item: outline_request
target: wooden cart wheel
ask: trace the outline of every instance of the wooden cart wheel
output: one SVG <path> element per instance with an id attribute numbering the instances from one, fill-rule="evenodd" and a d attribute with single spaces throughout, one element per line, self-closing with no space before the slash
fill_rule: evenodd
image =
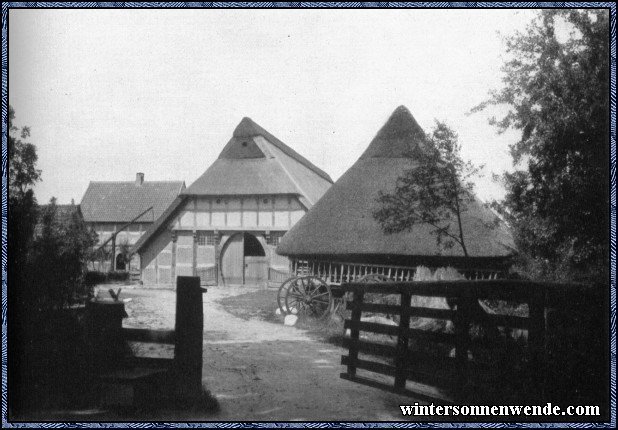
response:
<path id="1" fill-rule="evenodd" d="M 298 277 L 294 276 L 294 277 L 289 278 L 282 283 L 278 290 L 277 299 L 277 303 L 282 315 L 286 315 L 291 313 L 286 306 L 285 302 L 288 290 L 293 283 L 297 281 Z"/>
<path id="2" fill-rule="evenodd" d="M 287 313 L 297 314 L 300 316 L 310 316 L 316 318 L 322 318 L 329 314 L 333 307 L 333 299 L 331 290 L 329 285 L 321 279 L 315 276 L 303 276 L 297 278 L 292 282 L 287 290 L 285 301 L 285 307 L 289 312 Z"/>

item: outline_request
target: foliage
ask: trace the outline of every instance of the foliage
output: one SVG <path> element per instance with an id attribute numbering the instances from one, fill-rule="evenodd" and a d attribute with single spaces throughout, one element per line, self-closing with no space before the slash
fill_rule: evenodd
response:
<path id="1" fill-rule="evenodd" d="M 96 242 L 96 236 L 86 225 L 73 204 L 69 208 L 69 215 L 65 217 L 60 216 L 55 198 L 52 198 L 49 205 L 43 208 L 40 221 L 41 229 L 40 235 L 35 239 L 32 256 L 32 266 L 31 273 L 33 277 L 30 287 L 32 291 L 31 304 L 41 309 L 59 309 L 82 299 L 88 293 L 83 287 L 86 270 L 92 247 Z M 40 281 L 45 278 L 45 282 Z"/>
<path id="2" fill-rule="evenodd" d="M 33 144 L 22 141 L 30 136 L 30 130 L 27 126 L 20 129 L 14 125 L 15 113 L 10 105 L 8 111 L 8 136 L 7 143 L 9 156 L 8 163 L 8 245 L 9 251 L 8 256 L 8 270 L 11 275 L 9 282 L 13 285 L 19 285 L 23 283 L 23 270 L 32 240 L 37 216 L 37 204 L 32 187 L 40 180 L 41 172 L 36 167 L 37 158 L 36 148 Z"/>
<path id="3" fill-rule="evenodd" d="M 122 255 L 122 259 L 125 264 L 125 265 L 128 269 L 131 259 L 131 251 L 132 247 L 129 243 L 127 239 L 125 239 L 117 245 L 118 249 L 118 252 Z"/>
<path id="4" fill-rule="evenodd" d="M 499 206 L 513 228 L 517 245 L 522 253 L 521 268 L 536 278 L 568 279 L 584 274 L 606 280 L 603 268 L 607 268 L 608 236 L 608 163 L 609 105 L 608 70 L 608 10 L 547 9 L 541 12 L 524 33 L 518 33 L 505 40 L 510 59 L 503 66 L 503 88 L 490 94 L 489 100 L 474 108 L 473 113 L 492 105 L 508 106 L 508 112 L 500 119 L 493 118 L 491 122 L 501 132 L 511 129 L 521 130 L 521 139 L 510 147 L 517 172 L 503 174 L 508 195 Z"/>
<path id="5" fill-rule="evenodd" d="M 373 214 L 386 233 L 395 233 L 411 229 L 420 224 L 429 224 L 439 246 L 450 248 L 457 244 L 461 247 L 467 258 L 468 254 L 460 216 L 472 199 L 473 184 L 469 179 L 481 170 L 469 162 L 464 162 L 460 155 L 461 146 L 456 133 L 443 122 L 436 121 L 436 126 L 431 134 L 426 137 L 430 144 L 425 151 L 420 151 L 415 158 L 416 166 L 406 171 L 402 177 L 398 178 L 395 191 L 390 194 L 380 193 L 378 200 L 380 207 Z M 457 231 L 451 231 L 452 220 L 457 220 Z"/>

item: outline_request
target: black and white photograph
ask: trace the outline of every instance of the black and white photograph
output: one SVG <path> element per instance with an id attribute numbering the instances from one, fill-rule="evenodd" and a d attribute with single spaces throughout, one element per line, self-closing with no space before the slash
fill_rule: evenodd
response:
<path id="1" fill-rule="evenodd" d="M 520 424 L 616 425 L 615 298 L 615 3 L 508 3 L 485 7 L 472 3 L 306 3 L 7 3 L 2 5 L 3 165 L 2 424 L 8 427 L 71 424 L 167 423 L 288 426 L 436 423 L 440 425 Z"/>

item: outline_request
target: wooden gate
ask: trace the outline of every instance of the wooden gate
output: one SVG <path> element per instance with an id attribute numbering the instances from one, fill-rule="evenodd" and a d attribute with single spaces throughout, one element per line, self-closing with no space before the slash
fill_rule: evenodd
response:
<path id="1" fill-rule="evenodd" d="M 346 302 L 351 314 L 343 326 L 351 332 L 344 345 L 350 350 L 341 358 L 348 371 L 339 375 L 344 379 L 416 397 L 437 398 L 447 402 L 467 401 L 495 402 L 513 400 L 513 395 L 529 402 L 545 398 L 545 390 L 555 384 L 560 377 L 548 382 L 546 331 L 546 312 L 550 308 L 570 306 L 588 314 L 595 309 L 601 309 L 600 289 L 579 285 L 564 285 L 505 280 L 478 281 L 401 282 L 383 283 L 350 283 L 341 285 L 343 291 L 353 294 L 353 300 Z M 444 329 L 436 330 L 437 324 L 410 324 L 414 318 L 426 321 L 446 321 L 453 325 L 440 325 Z M 603 328 L 602 318 L 592 321 L 585 331 L 593 330 L 601 335 Z M 431 302 L 418 297 L 435 297 L 454 306 L 428 306 Z M 395 316 L 393 320 L 382 317 L 361 319 L 362 313 L 381 314 Z M 588 351 L 589 346 L 584 339 L 582 349 L 593 358 L 602 354 Z M 385 375 L 394 379 L 393 383 L 386 378 L 374 374 Z M 357 375 L 358 369 L 369 375 Z M 360 332 L 369 333 L 361 338 Z"/>

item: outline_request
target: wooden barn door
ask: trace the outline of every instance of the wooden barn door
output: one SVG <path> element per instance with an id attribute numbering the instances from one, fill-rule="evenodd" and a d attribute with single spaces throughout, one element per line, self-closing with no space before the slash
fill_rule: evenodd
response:
<path id="1" fill-rule="evenodd" d="M 267 259 L 264 248 L 255 236 L 249 233 L 244 233 L 244 261 L 245 265 L 244 280 L 245 284 L 259 285 L 264 283 L 267 278 Z"/>
<path id="2" fill-rule="evenodd" d="M 221 269 L 223 281 L 225 285 L 236 284 L 244 284 L 244 242 L 243 233 L 233 235 L 229 240 L 228 240 L 222 252 L 221 263 Z"/>

